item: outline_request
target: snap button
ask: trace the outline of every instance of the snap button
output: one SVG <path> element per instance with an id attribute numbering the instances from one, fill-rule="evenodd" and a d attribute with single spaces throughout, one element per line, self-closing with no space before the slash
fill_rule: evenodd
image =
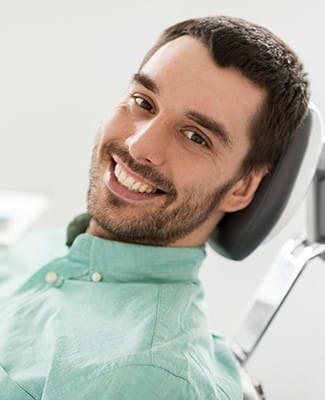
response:
<path id="1" fill-rule="evenodd" d="M 91 280 L 94 282 L 98 282 L 102 280 L 102 275 L 98 272 L 94 272 L 91 276 Z"/>
<path id="2" fill-rule="evenodd" d="M 46 274 L 45 279 L 47 283 L 52 284 L 56 282 L 57 282 L 58 278 L 58 276 L 56 272 L 52 271 L 51 271 Z"/>

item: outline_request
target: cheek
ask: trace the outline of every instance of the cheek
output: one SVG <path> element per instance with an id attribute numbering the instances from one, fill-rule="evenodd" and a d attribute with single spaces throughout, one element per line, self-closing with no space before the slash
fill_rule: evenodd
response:
<path id="1" fill-rule="evenodd" d="M 187 160 L 184 156 L 178 158 L 177 163 L 177 168 L 174 168 L 174 185 L 177 187 L 178 191 L 185 191 L 187 192 L 191 191 L 195 192 L 203 188 L 209 189 L 215 185 L 217 180 L 218 175 L 215 170 L 215 166 L 210 162 L 193 163 L 193 159 Z"/>
<path id="2" fill-rule="evenodd" d="M 104 120 L 101 127 L 100 132 L 101 137 L 103 142 L 110 139 L 117 139 L 127 137 L 128 134 L 132 129 L 133 124 L 125 105 L 120 105 L 113 110 Z"/>

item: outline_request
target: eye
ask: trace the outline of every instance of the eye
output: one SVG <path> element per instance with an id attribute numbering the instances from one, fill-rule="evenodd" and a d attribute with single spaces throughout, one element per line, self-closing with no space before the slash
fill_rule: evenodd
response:
<path id="1" fill-rule="evenodd" d="M 192 141 L 197 144 L 208 147 L 208 144 L 206 140 L 201 135 L 196 132 L 192 130 L 185 130 L 184 133 L 185 136 L 187 137 Z"/>
<path id="2" fill-rule="evenodd" d="M 133 97 L 135 103 L 140 107 L 151 113 L 154 113 L 154 108 L 152 104 L 147 100 L 143 97 L 137 94 L 135 94 L 131 97 Z"/>

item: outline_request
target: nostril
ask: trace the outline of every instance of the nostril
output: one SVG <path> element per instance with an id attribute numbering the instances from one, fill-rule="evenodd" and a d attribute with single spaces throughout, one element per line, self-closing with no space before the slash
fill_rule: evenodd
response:
<path id="1" fill-rule="evenodd" d="M 134 134 L 125 139 L 125 144 L 128 149 L 130 155 L 138 162 L 144 165 L 150 165 L 159 166 L 163 164 L 164 158 L 164 151 L 166 147 L 162 141 L 162 135 L 157 136 L 157 127 L 154 128 L 146 126 L 145 128 L 137 130 Z"/>

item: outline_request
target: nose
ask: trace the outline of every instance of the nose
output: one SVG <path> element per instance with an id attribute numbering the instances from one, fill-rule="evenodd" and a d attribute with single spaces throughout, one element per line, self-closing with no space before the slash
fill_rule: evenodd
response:
<path id="1" fill-rule="evenodd" d="M 134 133 L 127 138 L 125 142 L 131 156 L 140 163 L 145 164 L 149 164 L 157 166 L 161 166 L 165 162 L 168 145 L 168 128 L 166 122 L 156 117 L 155 119 L 151 119 L 150 121 L 140 122 L 135 125 Z"/>

